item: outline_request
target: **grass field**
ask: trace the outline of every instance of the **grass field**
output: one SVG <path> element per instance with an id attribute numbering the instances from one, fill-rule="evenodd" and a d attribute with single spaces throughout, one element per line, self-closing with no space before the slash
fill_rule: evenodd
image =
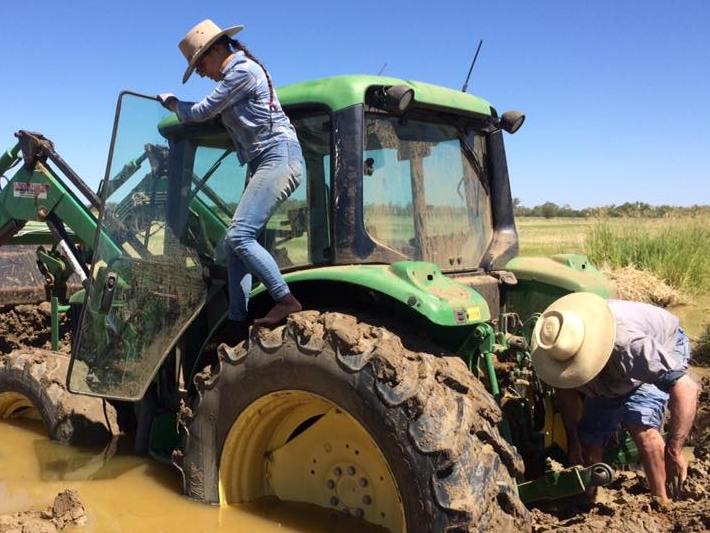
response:
<path id="1" fill-rule="evenodd" d="M 690 293 L 710 293 L 710 217 L 695 217 L 652 219 L 636 218 L 612 218 L 602 219 L 562 218 L 552 219 L 521 217 L 517 219 L 522 255 L 546 255 L 570 252 L 581 252 L 587 254 L 596 265 L 606 264 L 612 267 L 621 267 L 629 265 L 652 272 L 672 286 Z"/>
<path id="2" fill-rule="evenodd" d="M 517 217 L 516 222 L 520 240 L 521 255 L 531 256 L 550 255 L 560 253 L 583 252 L 586 235 L 596 222 L 594 219 L 582 218 L 553 218 L 549 219 L 534 217 Z"/>
<path id="3" fill-rule="evenodd" d="M 595 265 L 600 266 L 604 264 L 615 268 L 631 265 L 642 270 L 650 271 L 670 285 L 688 295 L 690 304 L 673 309 L 693 336 L 699 337 L 706 329 L 710 319 L 710 216 L 695 217 L 657 218 L 552 218 L 520 217 L 516 219 L 522 255 L 548 255 L 560 253 L 579 252 L 587 254 Z"/>
<path id="4" fill-rule="evenodd" d="M 710 292 L 710 224 L 706 221 L 683 219 L 669 222 L 665 225 L 650 228 L 640 224 L 628 227 L 617 227 L 608 223 L 603 223 L 593 227 L 587 237 L 585 244 L 585 250 L 593 262 L 607 264 L 615 268 L 632 265 L 640 269 L 652 272 L 669 284 L 691 294 Z"/>

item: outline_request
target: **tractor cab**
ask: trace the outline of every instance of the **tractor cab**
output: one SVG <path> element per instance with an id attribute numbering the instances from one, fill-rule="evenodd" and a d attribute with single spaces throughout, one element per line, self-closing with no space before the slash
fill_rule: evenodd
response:
<path id="1" fill-rule="evenodd" d="M 311 284 L 327 267 L 421 262 L 446 286 L 448 275 L 482 272 L 516 255 L 517 244 L 500 138 L 500 120 L 489 104 L 479 98 L 426 84 L 377 77 L 343 76 L 284 87 L 278 94 L 303 146 L 304 166 L 302 184 L 271 218 L 260 239 L 285 273 L 310 272 Z M 196 320 L 214 328 L 227 307 L 224 293 L 226 254 L 223 238 L 248 179 L 247 166 L 240 166 L 230 139 L 218 119 L 198 124 L 182 124 L 154 99 L 126 91 L 120 96 L 107 173 L 101 188 L 103 202 L 89 292 L 75 346 L 70 385 L 77 392 L 127 399 L 142 398 L 164 360 Z M 477 294 L 459 293 L 460 300 L 478 299 L 478 308 L 462 304 L 449 321 L 452 326 L 490 317 L 490 305 Z"/>

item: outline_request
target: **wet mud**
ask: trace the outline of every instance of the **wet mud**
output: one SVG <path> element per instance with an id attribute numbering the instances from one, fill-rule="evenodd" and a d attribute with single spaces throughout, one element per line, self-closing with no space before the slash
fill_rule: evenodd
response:
<path id="1" fill-rule="evenodd" d="M 591 500 L 581 497 L 542 505 L 533 510 L 534 532 L 590 533 L 600 531 L 625 533 L 654 532 L 677 532 L 690 533 L 710 531 L 710 377 L 703 377 L 702 390 L 693 432 L 688 444 L 692 446 L 694 458 L 690 461 L 687 478 L 681 497 L 668 508 L 662 508 L 651 498 L 642 470 L 618 472 L 614 482 L 599 489 L 595 498 Z"/>
<path id="2" fill-rule="evenodd" d="M 47 298 L 44 287 L 45 281 L 37 266 L 36 246 L 26 245 L 13 245 L 3 244 L 0 253 L 0 279 L 2 283 L 0 287 L 0 304 L 29 304 L 41 302 Z"/>
<path id="3" fill-rule="evenodd" d="M 80 526 L 86 524 L 86 513 L 78 494 L 75 490 L 67 489 L 58 494 L 51 505 L 43 510 L 31 510 L 10 514 L 0 515 L 0 533 L 23 533 L 27 532 L 38 533 L 53 533 L 63 530 L 65 526 L 72 525 Z"/>
<path id="4" fill-rule="evenodd" d="M 123 437 L 104 446 L 65 446 L 49 440 L 41 424 L 31 420 L 10 420 L 0 424 L 0 516 L 43 510 L 51 504 L 58 492 L 68 489 L 76 490 L 86 511 L 86 524 L 82 526 L 67 526 L 63 531 L 81 533 L 193 533 L 197 531 L 267 533 L 307 532 L 312 533 L 382 531 L 374 528 L 363 528 L 362 523 L 351 517 L 306 505 L 286 504 L 269 499 L 253 503 L 223 507 L 206 505 L 189 500 L 182 495 L 178 476 L 174 467 L 131 453 L 132 443 Z M 29 528 L 21 532 L 42 532 L 46 530 Z"/>
<path id="5" fill-rule="evenodd" d="M 59 531 L 67 525 L 71 531 L 193 531 L 196 518 L 210 530 L 303 531 L 362 530 L 360 524 L 312 508 L 268 502 L 223 508 L 217 508 L 191 502 L 181 495 L 178 477 L 172 468 L 132 454 L 129 442 L 112 440 L 102 448 L 63 446 L 47 439 L 46 432 L 33 421 L 0 423 L 0 533 Z M 682 496 L 668 509 L 660 508 L 650 497 L 642 470 L 619 471 L 615 482 L 599 490 L 594 500 L 579 497 L 538 506 L 532 510 L 533 531 L 581 533 L 603 530 L 610 532 L 676 532 L 691 533 L 710 530 L 710 373 L 704 371 L 698 412 L 689 442 L 693 454 Z M 18 350 L 40 356 L 49 345 L 50 333 L 49 305 L 0 306 L 0 357 L 7 362 L 9 353 Z M 69 353 L 70 335 L 64 326 L 61 352 Z M 82 503 L 67 495 L 67 487 L 80 492 Z M 395 370 L 397 360 L 379 369 L 384 372 Z M 51 503 L 58 493 L 65 494 L 58 507 Z M 341 328 L 344 344 L 348 344 L 348 328 Z M 86 521 L 84 528 L 75 527 Z M 85 518 L 78 508 L 85 509 Z"/>
<path id="6" fill-rule="evenodd" d="M 37 348 L 15 350 L 7 354 L 0 355 L 0 391 L 13 391 L 29 400 L 36 410 L 36 416 L 43 421 L 51 438 L 65 444 L 102 444 L 110 440 L 119 430 L 117 414 L 113 406 L 99 398 L 73 394 L 68 391 L 65 384 L 69 365 L 69 356 L 65 354 Z M 0 405 L 0 416 L 13 416 L 15 412 L 24 417 L 22 410 L 12 407 L 7 398 Z"/>
<path id="7" fill-rule="evenodd" d="M 109 404 L 104 405 L 101 399 L 71 394 L 66 389 L 66 377 L 68 370 L 71 347 L 70 323 L 66 316 L 60 314 L 59 347 L 56 352 L 51 351 L 51 306 L 47 301 L 38 304 L 0 305 L 0 385 L 25 395 L 38 409 L 41 417 L 48 426 L 52 438 L 63 443 L 83 444 L 104 443 L 120 430 L 115 409 Z M 42 396 L 37 392 L 42 390 L 48 393 Z"/>
<path id="8" fill-rule="evenodd" d="M 51 349 L 51 306 L 47 301 L 39 304 L 4 305 L 0 306 L 0 353 L 7 353 L 20 348 L 34 348 Z M 60 320 L 60 352 L 69 353 L 70 349 L 70 337 L 68 321 L 62 316 Z"/>

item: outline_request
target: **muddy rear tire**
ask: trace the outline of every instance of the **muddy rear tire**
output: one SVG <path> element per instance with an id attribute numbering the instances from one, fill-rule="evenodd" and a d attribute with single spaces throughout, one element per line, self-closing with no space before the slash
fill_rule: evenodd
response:
<path id="1" fill-rule="evenodd" d="M 60 353 L 38 349 L 36 350 L 17 350 L 6 355 L 0 356 L 0 418 L 37 418 L 42 420 L 50 438 L 65 444 L 84 444 L 103 443 L 109 440 L 112 435 L 106 425 L 102 401 L 98 398 L 75 395 L 68 392 L 65 385 L 69 361 L 68 357 Z M 117 430 L 116 414 L 113 406 L 106 404 L 106 412 L 113 431 Z"/>
<path id="2" fill-rule="evenodd" d="M 253 328 L 247 341 L 233 348 L 220 347 L 220 363 L 195 377 L 197 396 L 192 406 L 184 406 L 179 419 L 184 433 L 183 449 L 174 452 L 175 463 L 182 473 L 185 495 L 209 503 L 234 503 L 265 495 L 278 495 L 274 462 L 279 449 L 262 451 L 258 447 L 266 432 L 283 433 L 282 422 L 288 417 L 292 426 L 283 448 L 307 434 L 331 413 L 349 417 L 369 435 L 392 476 L 402 510 L 403 526 L 395 528 L 386 520 L 370 520 L 367 505 L 344 506 L 338 478 L 346 469 L 323 460 L 334 446 L 339 434 L 331 429 L 319 444 L 305 449 L 301 465 L 287 465 L 292 484 L 305 493 L 312 491 L 313 480 L 323 476 L 325 489 L 311 503 L 344 511 L 394 529 L 417 531 L 530 531 L 530 515 L 517 496 L 515 478 L 523 472 L 522 459 L 497 431 L 502 414 L 490 395 L 460 359 L 410 352 L 394 332 L 360 322 L 351 315 L 307 311 L 290 316 L 287 325 L 271 331 Z M 355 456 L 352 471 L 360 470 L 347 487 L 368 505 L 375 505 L 374 497 L 362 492 L 369 482 L 360 478 L 361 465 Z M 240 463 L 246 474 L 229 466 L 245 451 L 251 450 L 258 467 Z M 291 411 L 304 411 L 302 424 L 291 416 L 277 414 L 287 410 L 289 397 L 300 399 Z M 333 407 L 325 414 L 317 414 L 318 401 Z M 231 474 L 244 479 L 227 479 Z M 265 479 L 254 481 L 262 472 Z"/>

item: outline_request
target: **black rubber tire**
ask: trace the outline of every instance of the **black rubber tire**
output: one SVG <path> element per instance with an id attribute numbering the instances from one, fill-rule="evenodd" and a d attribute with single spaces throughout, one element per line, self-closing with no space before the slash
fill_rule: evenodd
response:
<path id="1" fill-rule="evenodd" d="M 361 323 L 352 315 L 307 311 L 290 316 L 287 325 L 270 331 L 253 327 L 248 340 L 234 348 L 220 350 L 220 363 L 195 377 L 197 395 L 191 407 L 183 406 L 179 421 L 184 431 L 183 449 L 175 451 L 173 460 L 182 473 L 184 491 L 187 497 L 209 503 L 218 503 L 218 464 L 227 434 L 240 413 L 260 397 L 279 390 L 302 390 L 320 395 L 350 413 L 367 430 L 383 452 L 395 478 L 404 505 L 406 521 L 412 531 L 530 531 L 531 516 L 518 497 L 514 477 L 523 472 L 521 456 L 500 436 L 497 426 L 503 415 L 494 400 L 458 357 L 439 357 L 405 350 L 399 336 L 384 328 Z"/>
<path id="2" fill-rule="evenodd" d="M 111 439 L 112 432 L 118 429 L 115 410 L 112 406 L 106 404 L 106 414 L 112 426 L 111 431 L 106 425 L 102 402 L 100 398 L 75 395 L 68 392 L 65 386 L 69 360 L 67 356 L 60 353 L 44 350 L 19 350 L 0 356 L 0 393 L 13 392 L 21 394 L 27 398 L 39 412 L 50 438 L 63 444 L 94 444 L 103 443 Z"/>

